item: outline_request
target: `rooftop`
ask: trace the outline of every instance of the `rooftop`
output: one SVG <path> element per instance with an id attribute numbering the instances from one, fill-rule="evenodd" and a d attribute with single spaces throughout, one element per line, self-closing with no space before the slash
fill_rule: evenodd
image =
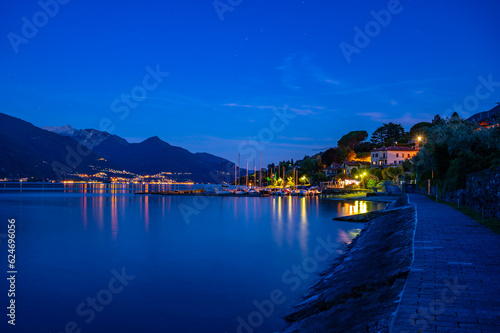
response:
<path id="1" fill-rule="evenodd" d="M 343 164 L 346 164 L 348 166 L 355 166 L 364 165 L 368 165 L 372 164 L 370 162 L 360 161 L 344 161 Z"/>
<path id="2" fill-rule="evenodd" d="M 338 163 L 333 162 L 330 166 L 327 167 L 323 170 L 336 170 L 341 169 L 342 165 Z"/>
<path id="3" fill-rule="evenodd" d="M 412 151 L 416 152 L 417 150 L 413 148 L 401 146 L 390 146 L 388 147 L 383 147 L 374 149 L 371 151 Z"/>

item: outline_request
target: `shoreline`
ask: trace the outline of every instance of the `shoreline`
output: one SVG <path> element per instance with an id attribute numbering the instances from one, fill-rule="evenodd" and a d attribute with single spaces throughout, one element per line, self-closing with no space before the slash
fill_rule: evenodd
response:
<path id="1" fill-rule="evenodd" d="M 285 333 L 299 332 L 357 332 L 368 331 L 389 332 L 389 328 L 399 305 L 400 300 L 413 259 L 413 239 L 416 226 L 416 207 L 409 204 L 407 194 L 396 199 L 384 210 L 367 222 L 368 224 L 339 257 L 335 259 L 331 266 L 320 274 L 320 278 L 295 305 L 285 317 L 290 324 L 279 332 Z"/>

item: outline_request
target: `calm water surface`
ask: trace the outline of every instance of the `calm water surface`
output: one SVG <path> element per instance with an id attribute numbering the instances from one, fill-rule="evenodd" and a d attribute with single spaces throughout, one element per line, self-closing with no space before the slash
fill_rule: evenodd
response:
<path id="1" fill-rule="evenodd" d="M 272 332 L 286 325 L 281 318 L 287 310 L 315 280 L 317 276 L 341 250 L 336 250 L 325 260 L 314 260 L 315 249 L 323 258 L 327 253 L 318 238 L 326 242 L 331 239 L 336 248 L 351 240 L 363 225 L 333 221 L 332 217 L 351 213 L 382 209 L 383 205 L 366 202 L 347 203 L 315 198 L 287 197 L 248 198 L 148 196 L 134 195 L 135 189 L 105 185 L 91 187 L 75 184 L 62 189 L 45 189 L 0 190 L 0 216 L 2 220 L 2 233 L 6 232 L 7 218 L 15 218 L 17 226 L 17 294 L 17 332 L 70 332 L 73 325 L 83 332 L 247 332 Z M 281 304 L 273 306 L 272 314 L 262 314 L 254 303 L 267 304 L 272 290 L 279 290 Z M 4 241 L 0 246 L 6 258 L 7 249 Z M 129 277 L 119 281 L 115 276 L 124 274 Z M 2 292 L 8 288 L 4 281 Z"/>

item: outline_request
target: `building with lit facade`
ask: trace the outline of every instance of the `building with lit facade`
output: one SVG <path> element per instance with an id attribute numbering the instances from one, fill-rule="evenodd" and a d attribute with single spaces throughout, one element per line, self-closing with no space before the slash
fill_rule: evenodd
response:
<path id="1" fill-rule="evenodd" d="M 408 147 L 398 146 L 392 146 L 388 147 L 384 147 L 373 149 L 371 152 L 371 166 L 394 166 L 401 165 L 405 160 L 409 160 L 417 154 L 418 149 Z"/>

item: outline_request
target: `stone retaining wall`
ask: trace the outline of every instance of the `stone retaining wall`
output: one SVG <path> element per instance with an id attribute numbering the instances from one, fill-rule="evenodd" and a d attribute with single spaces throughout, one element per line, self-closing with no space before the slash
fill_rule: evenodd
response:
<path id="1" fill-rule="evenodd" d="M 467 186 L 465 194 L 465 201 L 466 205 L 475 210 L 480 212 L 483 208 L 485 216 L 500 218 L 500 167 L 493 169 L 488 169 L 468 175 L 466 180 Z"/>
<path id="2" fill-rule="evenodd" d="M 412 246 L 416 220 L 415 206 L 407 205 L 408 199 L 405 194 L 396 200 L 392 206 L 394 210 L 376 218 L 358 235 L 341 256 L 337 258 L 331 268 L 321 274 L 321 279 L 309 291 L 303 299 L 285 318 L 291 325 L 281 332 L 289 333 L 350 332 L 389 332 L 389 326 L 398 305 L 400 295 L 403 290 L 413 257 Z"/>

